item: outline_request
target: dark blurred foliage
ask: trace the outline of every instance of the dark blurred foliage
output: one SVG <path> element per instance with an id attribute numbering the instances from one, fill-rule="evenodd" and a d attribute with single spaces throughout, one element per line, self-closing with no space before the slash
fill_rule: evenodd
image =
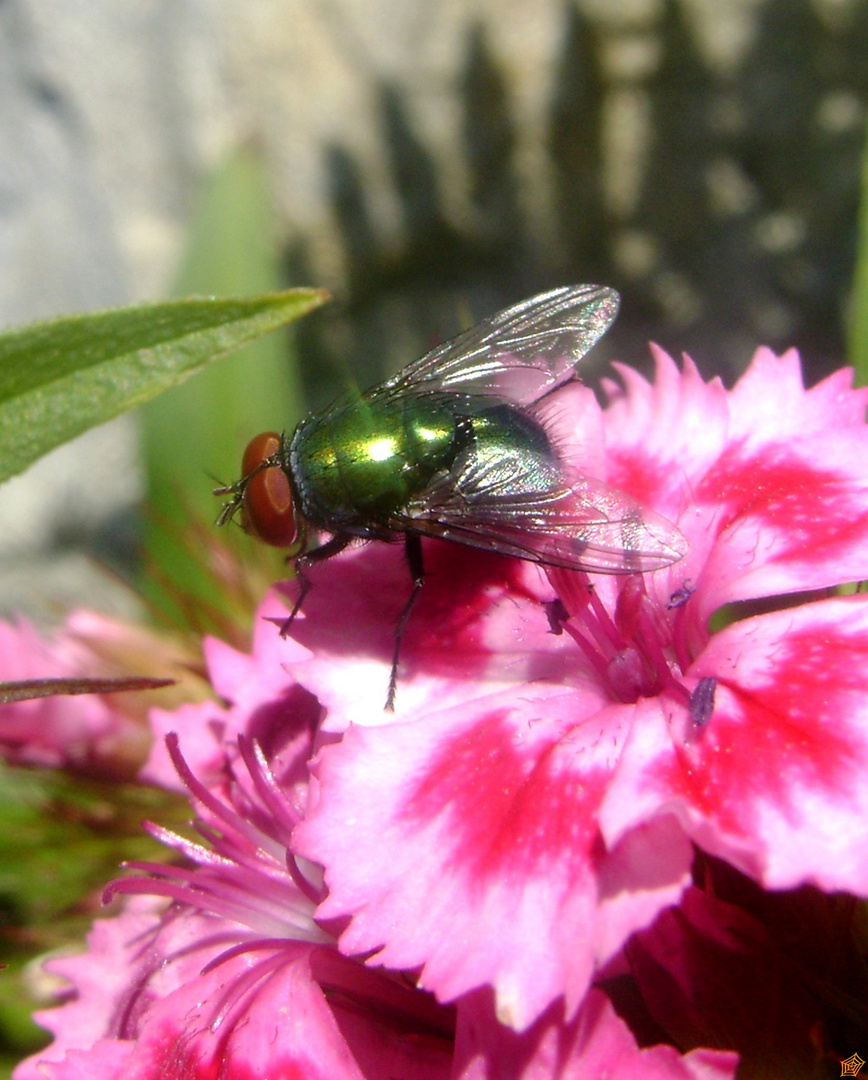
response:
<path id="1" fill-rule="evenodd" d="M 414 128 L 395 86 L 382 86 L 380 121 L 394 188 L 403 210 L 401 243 L 377 236 L 358 164 L 341 145 L 326 148 L 330 193 L 350 270 L 340 302 L 302 324 L 299 335 L 303 368 L 316 373 L 306 387 L 311 405 L 322 405 L 352 375 L 364 386 L 409 361 L 474 318 L 560 283 L 592 281 L 615 285 L 625 297 L 622 313 L 599 353 L 643 364 L 649 338 L 675 352 L 689 351 L 706 374 L 738 375 L 757 344 L 801 349 L 811 381 L 844 362 L 845 308 L 854 265 L 860 168 L 868 93 L 868 3 L 857 0 L 834 25 L 821 20 L 809 0 L 764 0 L 753 42 L 733 74 L 716 72 L 701 55 L 680 3 L 666 0 L 655 31 L 660 63 L 633 84 L 647 96 L 651 120 L 638 197 L 628 213 L 617 216 L 603 193 L 602 154 L 605 95 L 614 85 L 601 64 L 602 30 L 571 4 L 564 8 L 561 52 L 554 71 L 546 134 L 551 194 L 557 217 L 557 251 L 535 238 L 522 210 L 535 195 L 521 190 L 515 163 L 516 125 L 508 82 L 479 24 L 469 30 L 460 85 L 463 114 L 461 154 L 469 177 L 470 225 L 451 222 L 442 202 L 442 171 Z M 312 280 L 302 240 L 286 254 L 294 281 Z"/>

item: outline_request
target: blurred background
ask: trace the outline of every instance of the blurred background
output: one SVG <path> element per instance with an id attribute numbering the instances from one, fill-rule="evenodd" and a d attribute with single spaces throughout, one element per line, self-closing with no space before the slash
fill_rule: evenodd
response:
<path id="1" fill-rule="evenodd" d="M 322 406 L 351 379 L 366 387 L 475 319 L 553 285 L 583 281 L 614 284 L 625 297 L 619 321 L 583 370 L 592 378 L 611 357 L 645 365 L 648 339 L 693 355 L 703 372 L 732 380 L 758 344 L 801 348 L 811 381 L 846 361 L 846 305 L 852 282 L 868 81 L 868 2 L 862 0 L 158 0 L 0 0 L 0 325 L 184 292 L 250 292 L 299 284 L 328 287 L 336 300 L 300 325 L 292 340 L 277 338 L 213 369 L 222 391 L 197 378 L 141 417 L 127 417 L 64 447 L 0 490 L 0 608 L 46 619 L 77 601 L 124 613 L 135 601 L 93 562 L 128 572 L 142 560 L 143 535 L 181 508 L 214 520 L 213 484 L 236 479 L 241 445 L 263 427 L 291 428 L 305 408 Z M 156 511 L 136 509 L 147 492 Z"/>

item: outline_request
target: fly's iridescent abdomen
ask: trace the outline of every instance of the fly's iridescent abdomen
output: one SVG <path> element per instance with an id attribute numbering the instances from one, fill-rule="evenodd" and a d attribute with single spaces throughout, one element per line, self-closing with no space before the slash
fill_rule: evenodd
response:
<path id="1" fill-rule="evenodd" d="M 507 403 L 491 405 L 490 401 L 480 405 L 471 418 L 472 440 L 465 450 L 468 467 L 484 474 L 490 490 L 503 496 L 520 494 L 537 495 L 561 489 L 561 464 L 542 425 L 526 411 Z"/>

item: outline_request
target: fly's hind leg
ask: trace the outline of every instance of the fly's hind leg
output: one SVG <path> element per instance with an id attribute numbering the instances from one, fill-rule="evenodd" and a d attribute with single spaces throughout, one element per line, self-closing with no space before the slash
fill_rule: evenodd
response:
<path id="1" fill-rule="evenodd" d="M 405 553 L 407 565 L 412 579 L 412 587 L 410 595 L 402 611 L 395 629 L 393 653 L 385 711 L 393 711 L 397 687 L 398 669 L 402 640 L 414 606 L 423 585 L 425 577 L 421 539 L 418 534 L 407 532 L 405 536 Z"/>
<path id="2" fill-rule="evenodd" d="M 312 583 L 305 572 L 306 568 L 313 563 L 324 561 L 342 551 L 353 540 L 352 536 L 343 534 L 335 534 L 325 543 L 302 555 L 295 558 L 296 577 L 299 584 L 299 594 L 290 614 L 280 627 L 280 636 L 285 638 L 302 606 L 305 599 L 311 588 Z"/>

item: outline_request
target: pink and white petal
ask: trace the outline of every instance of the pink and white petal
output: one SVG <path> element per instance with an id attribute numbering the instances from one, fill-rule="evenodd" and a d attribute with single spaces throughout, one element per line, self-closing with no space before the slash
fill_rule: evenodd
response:
<path id="1" fill-rule="evenodd" d="M 288 666 L 292 675 L 326 707 L 325 728 L 340 732 L 351 722 L 376 725 L 392 719 L 384 711 L 396 625 L 412 586 L 402 547 L 372 544 L 353 548 L 322 564 L 315 564 L 306 571 L 312 586 L 290 633 L 307 651 L 307 656 Z M 407 679 L 402 675 L 397 705 L 398 716 L 408 707 Z M 403 668 L 409 664 L 413 626 L 411 619 Z M 291 602 L 297 594 L 297 585 L 288 582 L 284 587 Z"/>
<path id="2" fill-rule="evenodd" d="M 616 1015 L 608 998 L 600 990 L 591 989 L 578 1013 L 570 1022 L 564 1022 L 560 1006 L 554 1006 L 528 1031 L 520 1035 L 503 1028 L 494 1018 L 489 993 L 477 992 L 459 1003 L 456 1039 L 456 1080 L 586 1080 L 728 1080 L 734 1080 L 738 1056 L 728 1052 L 700 1049 L 682 1056 L 674 1047 L 661 1045 L 640 1049 L 626 1024 Z"/>
<path id="3" fill-rule="evenodd" d="M 85 1051 L 106 1038 L 135 1039 L 139 1023 L 155 1004 L 198 978 L 204 964 L 222 947 L 238 940 L 239 926 L 188 911 L 183 917 L 161 922 L 160 913 L 166 907 L 162 900 L 135 897 L 129 909 L 117 917 L 95 920 L 87 938 L 88 950 L 81 954 L 53 958 L 46 962 L 46 970 L 69 981 L 75 993 L 64 1005 L 34 1013 L 35 1021 L 53 1033 L 56 1039 L 36 1058 L 51 1061 L 62 1060 L 72 1051 Z"/>
<path id="4" fill-rule="evenodd" d="M 345 553 L 309 571 L 313 586 L 291 633 L 310 651 L 310 659 L 289 665 L 290 673 L 326 707 L 325 731 L 342 732 L 350 722 L 372 727 L 420 714 L 435 705 L 438 709 L 533 678 L 566 676 L 573 661 L 568 642 L 551 634 L 543 602 L 552 599 L 551 589 L 537 566 L 441 541 L 424 541 L 426 581 L 407 627 L 401 650 L 395 713 L 384 712 L 398 619 L 410 592 L 410 578 L 402 548 L 377 542 Z"/>
<path id="5" fill-rule="evenodd" d="M 296 955 L 277 966 L 235 1003 L 226 992 L 234 979 L 241 981 L 259 957 L 254 953 L 237 957 L 196 978 L 157 1003 L 142 1018 L 136 1040 L 137 1056 L 143 1063 L 129 1080 L 187 1080 L 190 1076 L 303 1077 L 307 1080 L 379 1080 L 383 1077 L 404 1076 L 419 1080 L 449 1080 L 452 1048 L 444 1039 L 418 1038 L 391 1030 L 374 1012 L 366 1017 L 363 1002 L 344 1007 L 339 987 L 332 1003 L 314 978 L 310 967 L 315 960 L 315 948 L 295 947 Z"/>
<path id="6" fill-rule="evenodd" d="M 139 1018 L 134 1038 L 135 1054 L 126 1073 L 128 1080 L 183 1080 L 195 1076 L 302 1076 L 316 1080 L 365 1080 L 343 1039 L 319 987 L 312 982 L 306 965 L 296 962 L 286 964 L 256 989 L 242 1015 L 217 1024 L 228 982 L 242 977 L 246 963 L 239 958 L 208 974 L 195 977 L 160 1000 L 153 1001 Z"/>
<path id="7" fill-rule="evenodd" d="M 187 789 L 179 777 L 166 748 L 166 736 L 173 733 L 178 735 L 183 754 L 194 773 L 209 787 L 218 786 L 225 778 L 225 740 L 230 725 L 228 710 L 216 702 L 207 701 L 183 705 L 173 710 L 151 709 L 148 717 L 154 738 L 149 756 L 139 773 L 139 780 L 181 794 L 187 794 Z"/>
<path id="8" fill-rule="evenodd" d="M 280 637 L 280 627 L 291 611 L 280 587 L 271 590 L 257 610 L 253 625 L 253 642 L 249 653 L 239 651 L 215 638 L 205 638 L 203 644 L 210 680 L 217 694 L 234 705 L 244 714 L 249 714 L 263 703 L 283 695 L 293 683 L 287 672 L 290 664 L 304 661 L 308 652 L 291 637 Z"/>
<path id="9" fill-rule="evenodd" d="M 300 753 L 307 752 L 320 708 L 310 694 L 297 684 L 289 670 L 291 663 L 307 657 L 307 650 L 290 638 L 281 638 L 278 625 L 289 614 L 283 598 L 273 590 L 261 605 L 254 626 L 254 639 L 251 654 L 241 652 L 216 639 L 206 637 L 203 646 L 212 685 L 229 705 L 211 701 L 187 705 L 171 711 L 152 709 L 148 718 L 155 737 L 149 758 L 139 774 L 141 780 L 183 793 L 185 789 L 167 753 L 165 741 L 167 734 L 178 734 L 181 751 L 194 774 L 209 787 L 219 787 L 226 779 L 226 750 L 242 734 L 257 741 L 270 760 L 276 775 L 282 775 L 281 762 L 289 768 Z"/>
<path id="10" fill-rule="evenodd" d="M 111 1080 L 129 1080 L 136 1053 L 135 1043 L 129 1041 L 105 1039 L 97 1042 L 86 1050 L 70 1050 L 60 1061 L 48 1061 L 39 1055 L 35 1055 L 20 1063 L 12 1072 L 12 1080 Z"/>
<path id="11" fill-rule="evenodd" d="M 853 369 L 846 368 L 839 370 L 809 389 L 805 389 L 799 353 L 793 348 L 779 356 L 764 346 L 756 351 L 749 366 L 729 393 L 731 420 L 730 431 L 732 439 L 759 448 L 765 443 L 822 437 L 848 429 L 865 434 L 865 415 L 868 408 L 868 388 L 853 388 Z"/>
<path id="12" fill-rule="evenodd" d="M 681 374 L 666 354 L 656 349 L 657 375 L 653 387 L 629 368 L 620 369 L 626 389 L 608 387 L 613 402 L 605 414 L 610 480 L 676 523 L 690 543 L 690 555 L 673 569 L 689 578 L 699 590 L 703 620 L 723 603 L 828 586 L 868 576 L 868 485 L 862 464 L 868 454 L 868 429 L 864 422 L 867 392 L 850 388 L 851 374 L 840 371 L 809 391 L 804 391 L 798 357 L 793 351 L 781 357 L 760 349 L 747 373 L 728 394 L 717 379 L 705 385 L 687 357 Z"/>
<path id="13" fill-rule="evenodd" d="M 856 596 L 806 605 L 738 622 L 715 635 L 688 674 L 718 679 L 713 715 L 705 728 L 693 729 L 685 708 L 673 704 L 666 719 L 647 702 L 637 705 L 647 720 L 638 717 L 601 814 L 604 832 L 611 843 L 623 830 L 662 811 L 676 813 L 687 831 L 702 848 L 727 860 L 771 889 L 812 883 L 825 890 L 844 890 L 868 896 L 868 789 L 861 779 L 868 769 L 868 601 Z"/>
<path id="14" fill-rule="evenodd" d="M 158 917 L 151 913 L 127 912 L 117 918 L 96 920 L 88 936 L 88 951 L 81 954 L 52 958 L 45 962 L 45 968 L 51 974 L 68 980 L 75 989 L 75 996 L 60 1007 L 41 1010 L 34 1014 L 34 1021 L 52 1033 L 55 1039 L 50 1045 L 18 1066 L 15 1080 L 25 1080 L 43 1076 L 40 1063 L 62 1061 L 74 1050 L 88 1050 L 107 1035 L 113 1020 L 121 1011 L 130 991 L 132 964 L 130 943 L 139 941 L 157 925 Z"/>
<path id="15" fill-rule="evenodd" d="M 678 524 L 685 509 L 685 480 L 704 475 L 727 445 L 730 420 L 727 392 L 718 378 L 706 383 L 689 357 L 685 357 L 681 372 L 670 356 L 657 346 L 651 346 L 657 368 L 653 385 L 628 365 L 615 365 L 623 382 L 622 387 L 607 379 L 604 384 L 610 403 L 604 413 L 607 456 L 607 482 L 632 494 L 641 502 Z"/>
<path id="16" fill-rule="evenodd" d="M 399 1027 L 388 1031 L 378 1016 L 376 1000 L 366 1022 L 356 1003 L 344 1011 L 340 994 L 330 1003 L 312 973 L 318 957 L 317 947 L 294 942 L 243 951 L 209 968 L 205 966 L 220 950 L 239 940 L 237 925 L 191 913 L 162 925 L 155 937 L 154 917 L 125 915 L 95 924 L 89 954 L 54 962 L 52 970 L 69 975 L 77 992 L 74 1002 L 39 1014 L 38 1020 L 56 1032 L 55 1042 L 20 1066 L 16 1080 L 32 1080 L 45 1075 L 67 1080 L 83 1076 L 124 1076 L 125 1080 L 182 1080 L 192 1076 L 302 1076 L 316 1080 L 380 1080 L 381 1076 L 404 1075 L 422 1080 L 447 1080 L 452 1048 L 446 1040 L 410 1038 Z M 124 1075 L 115 1070 L 124 1063 L 128 1066 Z"/>
<path id="17" fill-rule="evenodd" d="M 351 917 L 339 945 L 347 954 L 375 953 L 371 961 L 399 969 L 422 968 L 420 984 L 447 1002 L 483 984 L 494 985 L 501 1020 L 522 1031 L 558 996 L 566 995 L 568 1011 L 577 1008 L 595 971 L 637 926 L 647 925 L 657 912 L 680 896 L 690 858 L 687 842 L 658 848 L 661 835 L 672 840 L 671 826 L 639 832 L 619 851 L 608 854 L 601 845 L 595 816 L 631 717 L 631 707 L 602 708 L 594 693 L 535 684 L 425 716 L 424 722 L 395 724 L 387 729 L 351 728 L 340 745 L 324 749 L 316 766 L 320 791 L 307 821 L 296 829 L 294 849 L 324 866 L 330 894 L 317 913 L 324 919 Z"/>
<path id="18" fill-rule="evenodd" d="M 684 889 L 689 885 L 694 853 L 692 844 L 674 815 L 663 814 L 629 831 L 608 851 L 598 864 L 599 917 L 597 953 L 602 964 L 615 953 L 635 931 L 648 925 L 661 910 L 678 901 Z"/>
<path id="19" fill-rule="evenodd" d="M 248 962 L 246 958 L 238 958 L 196 978 L 154 1004 L 140 1020 L 136 1038 L 136 1062 L 129 1080 L 186 1080 L 190 1077 L 215 1075 L 260 1077 L 301 1076 L 315 1080 L 364 1080 L 339 1031 L 320 988 L 312 982 L 307 964 L 300 960 L 286 964 L 257 987 L 241 1013 L 216 1025 L 224 1000 L 227 983 L 242 977 Z"/>
<path id="20" fill-rule="evenodd" d="M 757 450 L 742 443 L 732 443 L 694 488 L 700 516 L 704 505 L 708 532 L 716 538 L 699 582 L 706 608 L 733 601 L 824 587 L 868 577 L 868 481 L 862 464 L 868 454 L 868 427 L 861 432 L 847 429 L 787 442 L 769 442 Z"/>
<path id="21" fill-rule="evenodd" d="M 852 371 L 837 372 L 810 390 L 804 389 L 798 354 L 793 350 L 780 357 L 762 348 L 730 394 L 730 442 L 720 458 L 695 485 L 696 500 L 718 510 L 714 529 L 722 533 L 705 573 L 709 581 L 727 581 L 719 602 L 823 587 L 864 577 L 868 571 L 868 484 L 862 464 L 868 454 L 868 427 L 864 421 L 868 389 L 852 389 Z"/>

